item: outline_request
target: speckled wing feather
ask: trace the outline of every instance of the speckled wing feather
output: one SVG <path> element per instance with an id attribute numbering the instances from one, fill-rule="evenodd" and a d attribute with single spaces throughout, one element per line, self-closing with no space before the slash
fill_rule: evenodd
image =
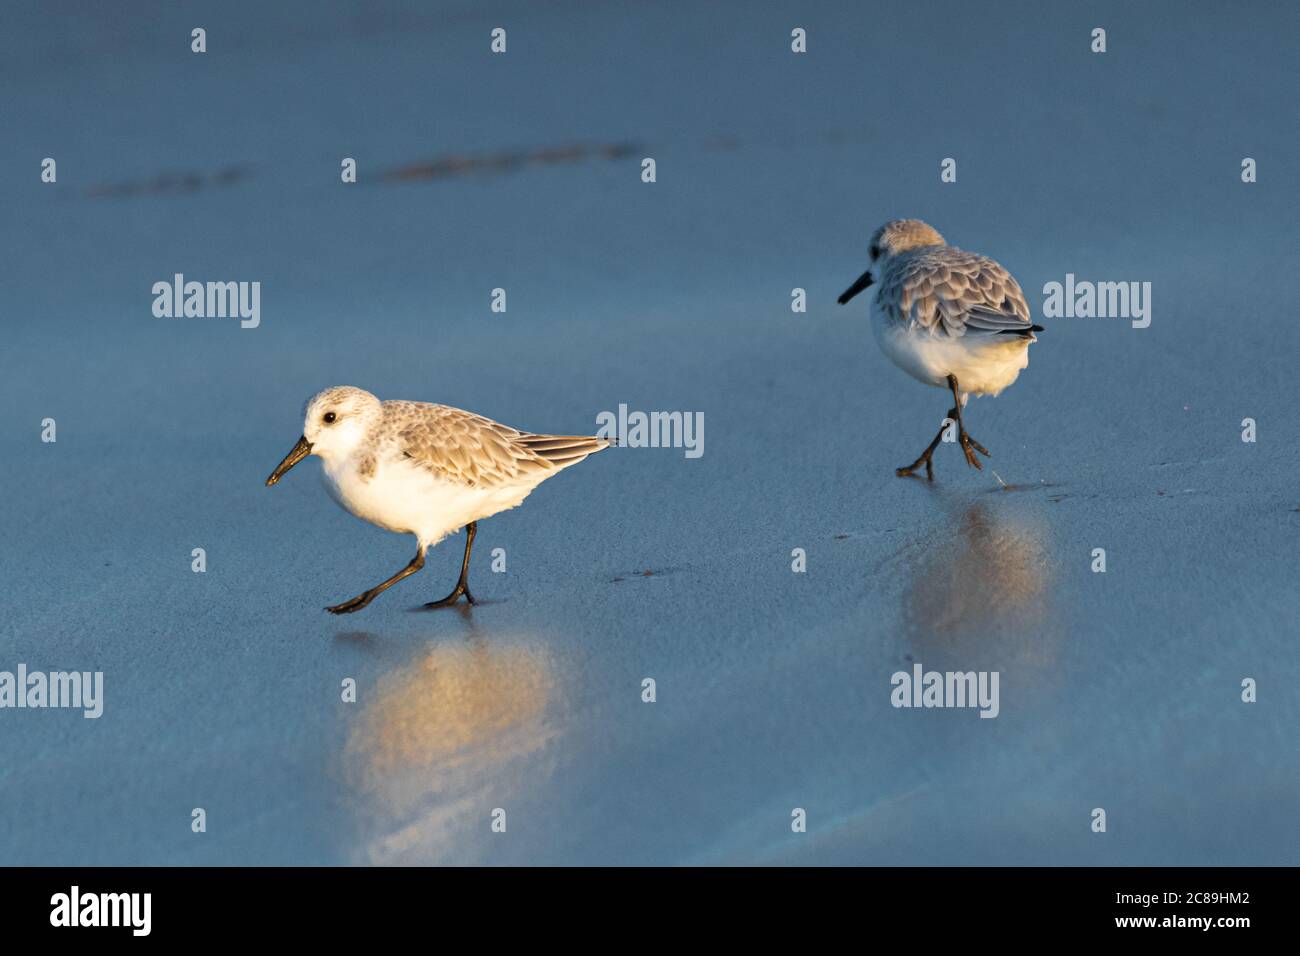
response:
<path id="1" fill-rule="evenodd" d="M 890 320 L 929 331 L 934 335 L 959 336 L 1018 332 L 1032 325 L 1028 306 L 1019 285 L 1001 265 L 986 257 L 947 246 L 926 249 L 902 258 L 887 272 L 876 300 Z"/>
<path id="2" fill-rule="evenodd" d="M 391 401 L 383 403 L 384 444 L 388 453 L 409 459 L 445 481 L 475 488 L 535 482 L 608 446 L 608 441 L 590 436 L 554 436 L 525 433 L 482 416 L 451 407 L 414 402 Z"/>

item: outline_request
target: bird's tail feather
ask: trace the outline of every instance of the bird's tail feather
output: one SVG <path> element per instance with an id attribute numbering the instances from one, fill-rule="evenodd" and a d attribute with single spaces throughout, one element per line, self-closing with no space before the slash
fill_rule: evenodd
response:
<path id="1" fill-rule="evenodd" d="M 530 434 L 517 438 L 517 443 L 551 464 L 561 468 L 578 462 L 612 444 L 610 440 L 593 436 L 572 436 L 538 435 Z"/>
<path id="2" fill-rule="evenodd" d="M 1044 330 L 1044 327 L 1037 325 L 1033 325 L 1025 327 L 1002 329 L 996 334 L 1013 335 L 1028 338 L 1034 338 L 1033 333 Z"/>

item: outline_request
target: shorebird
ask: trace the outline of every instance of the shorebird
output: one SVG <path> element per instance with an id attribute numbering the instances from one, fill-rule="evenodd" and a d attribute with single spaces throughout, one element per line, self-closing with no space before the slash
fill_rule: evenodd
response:
<path id="1" fill-rule="evenodd" d="M 1013 383 L 1028 363 L 1028 346 L 1043 327 L 1033 324 L 1020 286 L 1004 267 L 994 260 L 949 246 L 938 232 L 921 220 L 891 220 L 874 232 L 870 245 L 871 266 L 837 299 L 841 306 L 875 283 L 878 287 L 872 312 L 872 330 L 881 349 L 898 366 L 918 381 L 950 390 L 954 403 L 937 435 L 916 461 L 895 471 L 899 477 L 912 476 L 923 463 L 927 479 L 933 479 L 932 454 L 953 422 L 968 465 L 982 469 L 977 452 L 989 458 L 989 452 L 965 431 L 962 412 L 969 395 L 996 395 Z"/>
<path id="2" fill-rule="evenodd" d="M 542 435 L 524 432 L 454 407 L 410 401 L 382 401 L 360 388 L 341 386 L 324 389 L 307 402 L 302 436 L 265 482 L 274 486 L 288 470 L 308 455 L 320 456 L 327 489 L 336 502 L 353 515 L 387 530 L 416 535 L 418 550 L 411 563 L 388 579 L 349 600 L 325 609 L 338 615 L 363 609 L 379 594 L 423 567 L 426 551 L 449 533 L 463 527 L 467 535 L 459 579 L 451 594 L 425 608 L 449 607 L 463 595 L 471 606 L 475 602 L 466 582 L 477 521 L 519 505 L 539 483 L 611 444 L 599 437 Z"/>

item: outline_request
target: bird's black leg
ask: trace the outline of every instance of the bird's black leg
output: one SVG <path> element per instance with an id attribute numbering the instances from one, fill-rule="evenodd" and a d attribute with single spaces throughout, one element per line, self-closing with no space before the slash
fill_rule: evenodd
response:
<path id="1" fill-rule="evenodd" d="M 919 467 L 924 463 L 927 480 L 932 480 L 933 476 L 932 465 L 932 456 L 944 433 L 948 426 L 948 422 L 946 419 L 937 434 L 920 457 L 910 465 L 896 469 L 896 475 L 900 477 L 913 476 Z M 949 410 L 947 418 L 956 421 L 955 410 Z"/>
<path id="2" fill-rule="evenodd" d="M 422 546 L 408 565 L 387 580 L 352 599 L 335 606 L 327 607 L 326 610 L 335 614 L 342 614 L 354 612 L 367 606 L 374 598 L 393 585 L 421 569 L 424 565 L 424 549 Z"/>
<path id="3" fill-rule="evenodd" d="M 475 601 L 467 586 L 467 580 L 471 551 L 476 533 L 476 522 L 471 522 L 466 526 L 467 538 L 460 575 L 455 589 L 446 597 L 440 600 L 426 604 L 424 608 L 436 608 L 450 606 L 463 594 L 470 605 L 474 605 Z"/>
<path id="4" fill-rule="evenodd" d="M 954 398 L 955 413 L 959 431 L 959 440 L 968 464 L 978 470 L 982 470 L 982 464 L 976 456 L 976 451 L 990 458 L 990 453 L 977 441 L 966 432 L 962 418 L 962 407 L 957 380 L 955 376 L 950 374 L 947 379 Z"/>

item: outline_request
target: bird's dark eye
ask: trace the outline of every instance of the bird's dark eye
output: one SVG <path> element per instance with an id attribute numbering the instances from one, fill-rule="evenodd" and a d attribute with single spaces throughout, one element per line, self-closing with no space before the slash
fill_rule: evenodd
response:
<path id="1" fill-rule="evenodd" d="M 333 424 L 336 420 L 336 414 L 333 412 L 327 412 L 323 417 L 323 421 L 327 424 Z"/>
<path id="2" fill-rule="evenodd" d="M 879 256 L 880 250 L 878 245 L 872 245 L 870 249 L 870 257 L 874 262 Z"/>

